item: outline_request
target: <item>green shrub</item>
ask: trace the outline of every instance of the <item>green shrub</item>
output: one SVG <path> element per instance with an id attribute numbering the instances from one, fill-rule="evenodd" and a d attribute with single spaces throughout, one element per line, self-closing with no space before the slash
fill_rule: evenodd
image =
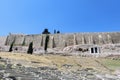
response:
<path id="1" fill-rule="evenodd" d="M 49 34 L 51 33 L 47 30 L 49 29 L 43 29 L 45 30 L 41 33 L 44 34 Z"/>
<path id="2" fill-rule="evenodd" d="M 33 43 L 32 41 L 29 45 L 28 51 L 27 52 L 28 54 L 32 54 L 33 52 Z"/>
<path id="3" fill-rule="evenodd" d="M 46 35 L 45 42 L 44 50 L 47 51 L 49 39 L 49 35 Z"/>
<path id="4" fill-rule="evenodd" d="M 10 44 L 9 52 L 10 52 L 14 51 L 12 50 L 14 42 L 12 42 L 11 46 Z"/>

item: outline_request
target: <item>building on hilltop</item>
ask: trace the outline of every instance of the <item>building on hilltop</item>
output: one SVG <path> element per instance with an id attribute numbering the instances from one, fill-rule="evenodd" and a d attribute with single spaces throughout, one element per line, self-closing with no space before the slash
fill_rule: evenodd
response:
<path id="1" fill-rule="evenodd" d="M 73 48 L 71 49 L 74 53 L 75 49 L 74 51 L 74 46 L 77 46 L 78 44 L 79 48 L 78 50 L 81 53 L 85 53 L 85 52 L 93 54 L 91 53 L 102 53 L 107 52 L 105 53 L 112 51 L 114 52 L 112 48 L 111 50 L 109 46 L 113 46 L 116 47 L 120 42 L 120 32 L 105 32 L 103 33 L 79 33 L 63 34 L 48 34 L 49 36 L 48 48 L 52 50 L 49 51 L 55 50 L 53 49 L 58 49 L 62 51 L 66 47 L 69 48 Z M 19 52 L 25 52 L 31 41 L 32 43 L 33 41 L 33 45 L 34 49 L 33 54 L 34 52 L 36 53 L 41 51 L 39 50 L 43 51 L 42 50 L 45 45 L 45 40 L 46 34 L 31 35 L 17 34 L 19 35 L 15 34 L 11 34 L 6 37 L 5 36 L 3 41 L 3 39 L 0 39 L 5 45 L 3 46 L 10 46 L 13 41 L 14 41 L 14 45 L 13 49 L 15 49 Z M 80 51 L 79 50 L 83 50 L 81 49 L 80 49 L 83 45 L 87 47 L 85 51 Z M 105 45 L 108 46 L 109 49 L 106 48 Z M 116 50 L 119 52 L 119 49 Z M 17 49 L 14 47 L 18 47 Z M 22 51 L 22 47 L 24 50 Z M 117 48 L 119 48 L 118 46 Z"/>

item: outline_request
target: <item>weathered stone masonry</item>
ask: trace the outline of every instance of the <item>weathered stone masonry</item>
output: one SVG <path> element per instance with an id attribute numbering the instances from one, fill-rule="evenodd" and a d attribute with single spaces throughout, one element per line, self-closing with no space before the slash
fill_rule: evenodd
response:
<path id="1" fill-rule="evenodd" d="M 79 33 L 63 34 L 50 34 L 49 37 L 50 35 L 49 43 L 48 47 L 51 48 L 53 48 L 58 47 L 63 48 L 67 46 L 69 46 L 81 44 L 95 44 L 99 45 L 106 44 L 115 44 L 120 43 L 120 32 L 107 32 L 109 33 L 105 32 L 107 33 Z M 33 46 L 36 47 L 44 47 L 45 40 L 45 36 L 47 36 L 42 34 L 34 35 L 20 35 L 12 34 L 7 36 L 5 44 L 8 45 L 10 45 L 15 39 L 15 41 L 14 45 L 19 46 L 28 46 L 30 42 L 33 42 Z"/>

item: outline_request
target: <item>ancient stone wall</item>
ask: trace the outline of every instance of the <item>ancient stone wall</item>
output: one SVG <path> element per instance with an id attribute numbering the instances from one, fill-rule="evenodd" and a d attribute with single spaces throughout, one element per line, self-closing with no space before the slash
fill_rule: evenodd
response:
<path id="1" fill-rule="evenodd" d="M 104 33 L 79 33 L 63 34 L 50 34 L 49 37 L 50 35 L 48 47 L 51 48 L 59 47 L 62 48 L 68 46 L 82 44 L 96 44 L 100 45 L 105 44 L 113 44 L 120 43 L 120 32 L 108 32 Z M 33 42 L 33 46 L 36 47 L 44 47 L 45 41 L 45 39 L 46 35 L 39 34 L 37 35 L 17 35 L 11 34 L 13 35 L 8 35 L 6 41 L 6 45 L 10 45 L 13 41 L 15 41 L 14 44 L 15 45 L 17 45 L 28 46 L 30 42 Z"/>
<path id="2" fill-rule="evenodd" d="M 0 37 L 0 46 L 4 46 L 6 42 L 6 38 L 8 37 Z"/>

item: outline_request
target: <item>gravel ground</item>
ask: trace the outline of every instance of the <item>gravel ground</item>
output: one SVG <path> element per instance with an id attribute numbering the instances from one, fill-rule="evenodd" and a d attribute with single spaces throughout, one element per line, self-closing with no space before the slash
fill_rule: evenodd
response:
<path id="1" fill-rule="evenodd" d="M 0 79 L 3 80 L 120 80 L 120 76 L 119 75 L 107 74 L 100 73 L 97 71 L 91 68 L 81 69 L 79 69 L 75 71 L 70 71 L 69 69 L 66 71 L 61 71 L 56 68 L 48 66 L 39 67 L 35 68 L 31 67 L 25 67 L 20 64 L 10 64 L 9 60 L 7 59 L 5 59 L 2 58 L 1 57 L 0 62 L 4 64 L 0 64 Z"/>

